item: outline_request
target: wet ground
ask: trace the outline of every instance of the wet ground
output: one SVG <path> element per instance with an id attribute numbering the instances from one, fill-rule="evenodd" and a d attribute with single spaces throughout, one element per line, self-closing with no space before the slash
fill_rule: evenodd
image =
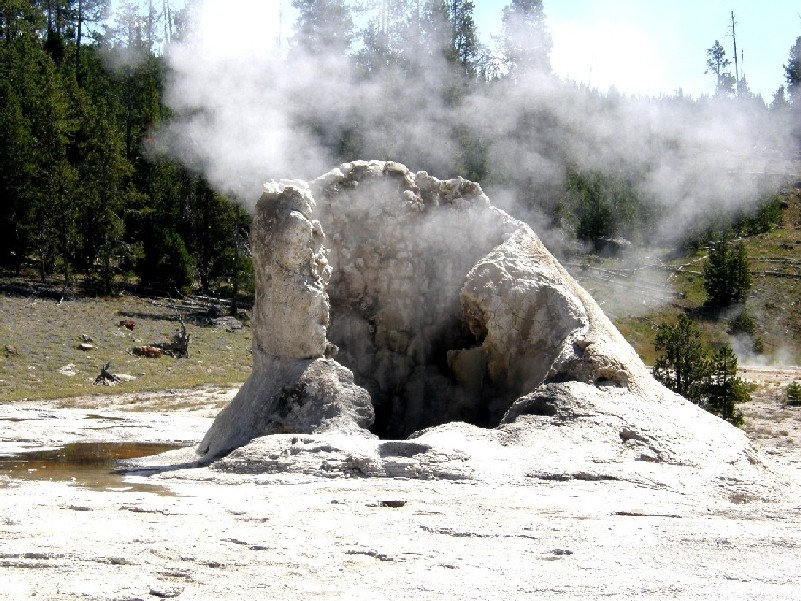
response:
<path id="1" fill-rule="evenodd" d="M 119 461 L 152 455 L 179 448 L 179 445 L 164 443 L 116 442 L 77 442 L 67 444 L 61 448 L 25 452 L 6 457 L 0 457 L 0 475 L 19 480 L 39 480 L 61 482 L 94 490 L 128 490 L 169 494 L 169 488 L 139 482 L 133 483 L 125 481 L 125 473 L 119 470 Z"/>

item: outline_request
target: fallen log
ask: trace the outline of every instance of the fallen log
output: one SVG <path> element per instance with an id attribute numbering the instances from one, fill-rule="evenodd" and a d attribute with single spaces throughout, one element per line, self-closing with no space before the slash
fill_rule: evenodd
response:
<path id="1" fill-rule="evenodd" d="M 151 346 L 161 349 L 163 352 L 178 358 L 189 358 L 189 353 L 188 349 L 190 341 L 190 335 L 187 331 L 185 323 L 182 317 L 179 317 L 180 327 L 175 333 L 171 342 L 167 343 L 159 343 Z"/>

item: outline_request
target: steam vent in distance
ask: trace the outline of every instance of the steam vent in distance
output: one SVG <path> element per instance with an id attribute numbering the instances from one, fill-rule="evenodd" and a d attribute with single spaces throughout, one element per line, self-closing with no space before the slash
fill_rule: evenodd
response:
<path id="1" fill-rule="evenodd" d="M 758 487 L 741 494 L 770 495 L 767 469 L 742 432 L 661 386 L 590 296 L 569 275 L 526 224 L 495 208 L 478 184 L 461 178 L 442 180 L 393 162 L 360 161 L 344 164 L 313 181 L 284 181 L 267 184 L 255 210 L 251 236 L 257 286 L 253 318 L 253 372 L 231 403 L 221 411 L 197 449 L 201 463 L 222 471 L 244 473 L 293 473 L 331 477 L 389 477 L 519 481 L 624 479 L 648 485 L 680 488 L 690 481 L 715 487 Z"/>

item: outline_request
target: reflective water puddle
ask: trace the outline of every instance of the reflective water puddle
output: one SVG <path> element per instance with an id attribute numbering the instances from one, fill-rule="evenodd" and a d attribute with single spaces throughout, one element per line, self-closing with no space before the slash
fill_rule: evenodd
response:
<path id="1" fill-rule="evenodd" d="M 35 480 L 58 481 L 95 490 L 116 491 L 151 492 L 164 495 L 173 495 L 168 489 L 158 485 L 126 481 L 123 474 L 114 471 L 119 460 L 148 456 L 179 448 L 181 445 L 159 443 L 115 442 L 113 443 L 72 443 L 58 449 L 28 452 L 6 457 L 0 457 L 0 474 L 19 480 Z"/>

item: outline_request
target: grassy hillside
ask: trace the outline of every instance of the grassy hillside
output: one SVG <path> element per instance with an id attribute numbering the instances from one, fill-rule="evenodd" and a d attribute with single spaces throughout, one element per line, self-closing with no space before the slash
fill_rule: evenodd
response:
<path id="1" fill-rule="evenodd" d="M 655 357 L 653 342 L 656 326 L 661 322 L 674 320 L 682 313 L 688 313 L 699 325 L 707 341 L 711 343 L 726 341 L 733 344 L 742 363 L 783 364 L 801 364 L 801 184 L 784 188 L 781 197 L 782 216 L 780 225 L 770 232 L 743 239 L 747 250 L 753 283 L 746 305 L 755 322 L 755 333 L 753 337 L 742 335 L 734 338 L 730 333 L 729 320 L 731 314 L 706 311 L 702 272 L 706 250 L 676 258 L 667 249 L 610 259 L 590 256 L 568 262 L 567 266 L 576 279 L 591 292 L 646 363 L 652 363 Z M 755 338 L 761 342 L 761 353 L 754 350 Z"/>
<path id="2" fill-rule="evenodd" d="M 0 306 L 0 402 L 26 398 L 42 399 L 108 392 L 134 392 L 198 386 L 202 384 L 236 384 L 245 380 L 251 371 L 251 338 L 249 328 L 232 331 L 210 325 L 200 309 L 183 305 L 177 307 L 168 300 L 120 296 L 104 298 L 78 298 L 62 300 L 55 287 L 4 278 Z M 185 320 L 191 338 L 188 358 L 174 358 L 166 355 L 156 359 L 135 356 L 131 351 L 134 346 L 170 342 L 179 325 L 179 311 Z M 134 380 L 121 382 L 112 389 L 92 384 L 103 365 L 109 361 L 111 372 L 133 376 Z M 119 325 L 122 320 L 133 320 L 135 324 L 133 331 Z M 85 340 L 91 340 L 92 350 L 80 350 L 79 346 Z"/>

